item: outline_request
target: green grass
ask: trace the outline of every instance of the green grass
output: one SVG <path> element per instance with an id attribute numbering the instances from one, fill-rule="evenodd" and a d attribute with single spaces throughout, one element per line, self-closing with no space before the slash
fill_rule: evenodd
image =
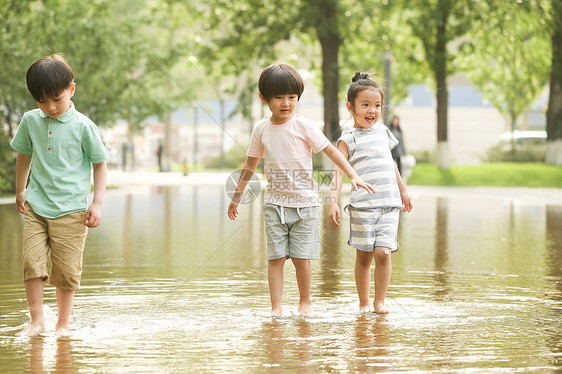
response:
<path id="1" fill-rule="evenodd" d="M 447 170 L 439 169 L 436 164 L 418 163 L 408 181 L 408 185 L 447 186 L 470 186 L 510 187 L 562 188 L 562 166 L 555 166 L 542 163 L 484 163 L 480 165 L 453 165 Z M 13 197 L 13 194 L 2 194 L 0 198 Z M 107 186 L 108 189 L 117 188 L 114 186 Z M 346 182 L 350 182 L 346 176 Z M 323 179 L 323 184 L 327 181 Z"/>
<path id="2" fill-rule="evenodd" d="M 448 170 L 440 169 L 435 164 L 421 163 L 415 166 L 413 172 L 408 181 L 409 185 L 455 186 L 478 186 L 501 187 L 532 187 L 555 188 L 562 188 L 562 166 L 555 166 L 542 163 L 484 163 L 480 165 L 452 165 Z"/>

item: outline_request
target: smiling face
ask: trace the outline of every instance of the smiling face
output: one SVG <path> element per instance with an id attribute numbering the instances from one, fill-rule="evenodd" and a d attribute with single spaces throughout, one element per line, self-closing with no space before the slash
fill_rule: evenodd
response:
<path id="1" fill-rule="evenodd" d="M 347 108 L 354 118 L 354 127 L 359 128 L 371 128 L 380 118 L 382 114 L 382 96 L 380 90 L 375 88 L 368 88 L 359 92 L 356 97 L 353 104 L 347 101 Z"/>

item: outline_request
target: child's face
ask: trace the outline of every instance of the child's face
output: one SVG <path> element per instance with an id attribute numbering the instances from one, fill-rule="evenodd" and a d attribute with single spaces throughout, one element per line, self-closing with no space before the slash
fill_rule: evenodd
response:
<path id="1" fill-rule="evenodd" d="M 75 83 L 73 82 L 70 87 L 62 91 L 58 96 L 54 98 L 50 98 L 46 97 L 41 101 L 37 102 L 38 107 L 48 116 L 54 119 L 58 118 L 60 116 L 64 113 L 71 107 L 70 100 L 73 95 L 75 91 Z"/>
<path id="2" fill-rule="evenodd" d="M 267 100 L 260 94 L 262 101 L 268 105 L 271 112 L 271 123 L 278 125 L 283 124 L 290 120 L 296 108 L 299 98 L 297 94 L 289 94 L 279 95 L 275 96 L 268 100 Z"/>
<path id="3" fill-rule="evenodd" d="M 359 128 L 370 128 L 380 119 L 382 112 L 382 99 L 380 90 L 373 88 L 369 88 L 359 92 L 355 99 L 353 106 L 350 102 L 347 102 L 347 108 L 354 118 L 354 127 Z"/>

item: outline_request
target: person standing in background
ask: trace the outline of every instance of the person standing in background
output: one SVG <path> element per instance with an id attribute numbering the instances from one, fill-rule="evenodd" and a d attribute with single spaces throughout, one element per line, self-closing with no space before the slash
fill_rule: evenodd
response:
<path id="1" fill-rule="evenodd" d="M 406 152 L 403 140 L 403 136 L 402 131 L 400 127 L 400 120 L 398 116 L 394 115 L 391 120 L 390 130 L 395 137 L 398 141 L 398 145 L 392 150 L 392 157 L 396 163 L 398 168 L 399 173 L 402 175 L 401 155 L 402 156 L 406 155 Z"/>

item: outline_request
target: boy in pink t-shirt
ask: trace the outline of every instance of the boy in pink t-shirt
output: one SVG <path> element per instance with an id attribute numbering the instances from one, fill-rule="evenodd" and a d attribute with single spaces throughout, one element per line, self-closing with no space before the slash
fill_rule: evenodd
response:
<path id="1" fill-rule="evenodd" d="M 300 75 L 292 66 L 285 64 L 274 64 L 264 69 L 259 79 L 259 96 L 263 103 L 268 105 L 271 113 L 256 124 L 252 136 L 245 163 L 233 197 L 228 209 L 228 217 L 232 220 L 236 219 L 241 195 L 257 167 L 260 158 L 264 157 L 264 168 L 268 182 L 265 198 L 264 213 L 267 243 L 268 277 L 273 316 L 282 316 L 283 267 L 287 258 L 291 258 L 295 268 L 300 298 L 298 312 L 302 315 L 310 314 L 311 259 L 319 259 L 319 201 L 316 184 L 312 176 L 312 151 L 317 152 L 323 151 L 334 163 L 348 174 L 351 183 L 355 190 L 359 186 L 373 192 L 374 188 L 361 179 L 343 156 L 312 121 L 294 113 L 295 109 L 304 89 L 304 84 Z"/>

